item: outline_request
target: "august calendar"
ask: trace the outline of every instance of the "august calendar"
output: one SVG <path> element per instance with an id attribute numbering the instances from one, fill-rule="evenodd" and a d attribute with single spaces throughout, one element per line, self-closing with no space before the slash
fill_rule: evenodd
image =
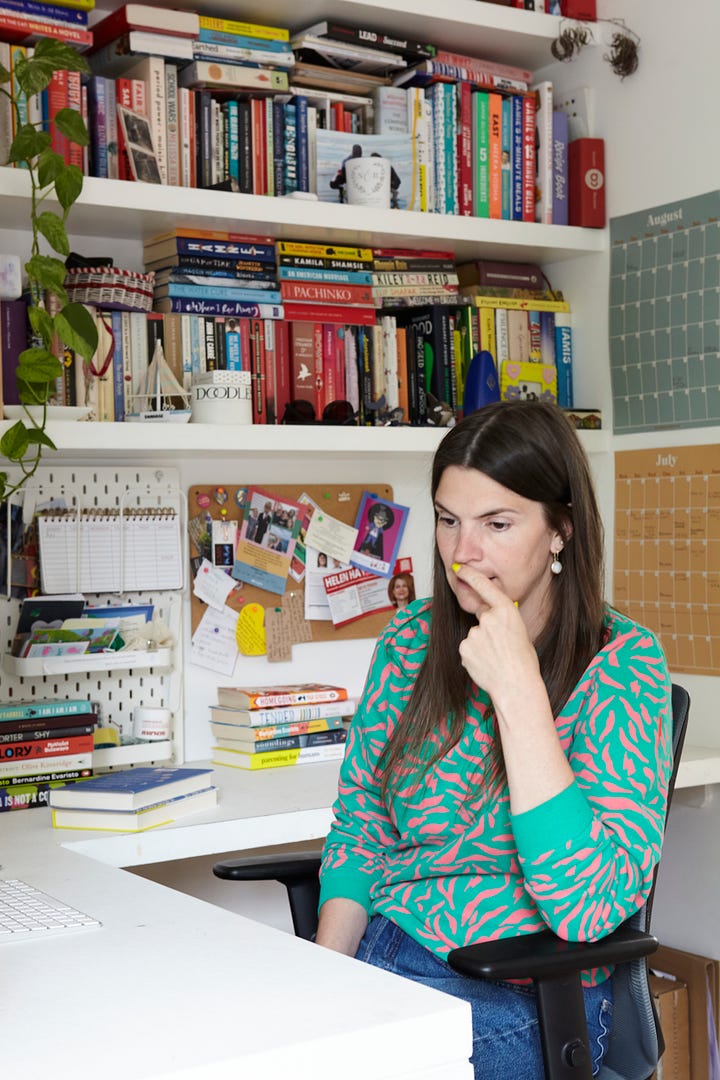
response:
<path id="1" fill-rule="evenodd" d="M 611 256 L 610 271 L 609 343 L 615 433 L 645 432 L 666 428 L 690 428 L 720 424 L 720 191 L 714 192 L 612 219 L 610 223 Z"/>
<path id="2" fill-rule="evenodd" d="M 615 457 L 614 605 L 659 635 L 671 671 L 708 675 L 720 675 L 720 444 L 619 452 Z"/>

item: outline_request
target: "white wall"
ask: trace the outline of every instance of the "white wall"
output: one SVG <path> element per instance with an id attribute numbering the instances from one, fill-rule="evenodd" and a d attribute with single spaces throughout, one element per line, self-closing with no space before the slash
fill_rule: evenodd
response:
<path id="1" fill-rule="evenodd" d="M 717 45 L 720 40 L 720 10 L 715 0 L 694 0 L 680 7 L 671 0 L 626 0 L 621 4 L 600 2 L 600 15 L 622 18 L 641 38 L 638 73 L 621 82 L 601 56 L 606 49 L 586 51 L 578 62 L 552 68 L 554 83 L 567 89 L 586 83 L 594 87 L 596 135 L 606 139 L 607 199 L 610 218 L 715 190 L 720 186 L 720 142 L 710 115 L 720 90 L 720 68 L 717 61 Z M 720 800 L 717 787 L 677 792 L 675 796 L 655 900 L 654 929 L 665 945 L 720 958 L 720 942 L 716 929 L 720 895 L 719 860 Z M 600 395 L 598 401 L 605 409 L 610 398 L 607 338 L 607 259 L 601 275 L 597 264 L 588 270 L 581 262 L 563 267 L 560 287 L 567 288 L 574 307 L 581 311 L 579 338 L 583 346 L 578 361 L 578 384 Z M 720 678 L 690 677 L 677 672 L 675 679 L 688 687 L 693 699 L 689 737 L 694 743 L 720 746 Z M 606 500 L 612 484 L 612 461 L 603 461 L 601 483 L 609 542 L 612 538 L 612 517 Z M 700 442 L 717 443 L 720 430 L 715 426 L 700 433 Z M 683 441 L 683 433 L 670 431 L 662 436 L 665 445 Z M 582 309 L 571 284 L 583 290 Z M 597 388 L 598 364 L 602 371 L 603 387 Z M 614 450 L 623 449 L 623 438 L 613 442 Z M 606 42 L 610 31 L 599 28 Z M 588 304 L 587 287 L 593 290 Z"/>

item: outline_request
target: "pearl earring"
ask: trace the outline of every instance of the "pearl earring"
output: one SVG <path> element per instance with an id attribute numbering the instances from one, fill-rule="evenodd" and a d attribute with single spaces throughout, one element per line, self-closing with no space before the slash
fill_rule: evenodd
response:
<path id="1" fill-rule="evenodd" d="M 558 575 L 562 572 L 563 567 L 559 557 L 561 552 L 557 552 L 551 552 L 553 559 L 550 569 L 553 574 Z"/>

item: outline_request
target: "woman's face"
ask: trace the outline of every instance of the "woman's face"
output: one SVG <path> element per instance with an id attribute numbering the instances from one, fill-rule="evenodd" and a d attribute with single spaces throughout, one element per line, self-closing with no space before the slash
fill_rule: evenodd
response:
<path id="1" fill-rule="evenodd" d="M 562 537 L 548 526 L 541 503 L 527 499 L 502 486 L 475 468 L 451 466 L 444 471 L 435 497 L 437 545 L 448 583 L 463 611 L 478 615 L 484 607 L 476 593 L 452 571 L 453 563 L 467 564 L 483 573 L 508 596 L 517 603 L 531 636 L 536 636 L 544 627 L 549 611 L 549 588 L 552 577 L 550 552 L 560 550 L 563 545 Z"/>
<path id="2" fill-rule="evenodd" d="M 393 589 L 393 595 L 395 602 L 398 607 L 406 606 L 409 601 L 410 590 L 407 580 L 403 577 L 399 577 L 395 582 Z"/>

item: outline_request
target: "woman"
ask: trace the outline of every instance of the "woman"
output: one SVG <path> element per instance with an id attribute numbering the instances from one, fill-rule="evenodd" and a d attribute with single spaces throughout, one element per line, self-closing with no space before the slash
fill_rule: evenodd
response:
<path id="1" fill-rule="evenodd" d="M 477 1079 L 541 1080 L 543 1073 L 533 986 L 469 980 L 453 973 L 444 959 L 453 947 L 552 928 L 562 939 L 585 940 L 604 937 L 640 907 L 649 893 L 661 845 L 671 762 L 670 681 L 661 648 L 652 634 L 603 604 L 602 529 L 588 466 L 574 430 L 554 405 L 518 401 L 491 405 L 470 415 L 445 436 L 435 456 L 431 481 L 436 521 L 433 598 L 416 601 L 396 614 L 379 640 L 348 742 L 332 827 L 323 856 L 318 943 L 470 1000 L 473 1013 L 473 1063 Z M 586 1011 L 595 1074 L 606 1047 L 612 1011 L 612 981 L 604 969 L 584 973 Z"/>
<path id="2" fill-rule="evenodd" d="M 411 574 L 402 572 L 397 574 L 393 575 L 388 586 L 388 597 L 393 606 L 400 610 L 416 599 L 414 580 Z"/>

